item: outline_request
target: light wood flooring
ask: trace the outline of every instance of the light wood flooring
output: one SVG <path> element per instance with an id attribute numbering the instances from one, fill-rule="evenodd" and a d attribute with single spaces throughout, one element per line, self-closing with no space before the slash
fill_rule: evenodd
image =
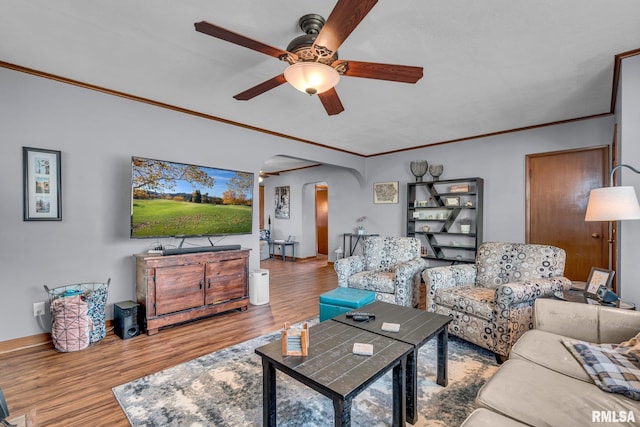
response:
<path id="1" fill-rule="evenodd" d="M 233 311 L 195 322 L 163 329 L 156 336 L 143 335 L 126 340 L 121 339 L 109 330 L 105 339 L 90 348 L 77 352 L 57 353 L 51 343 L 0 355 L 0 387 L 4 392 L 12 417 L 35 409 L 37 426 L 129 426 L 128 422 L 112 392 L 113 387 L 255 337 L 281 329 L 284 321 L 299 322 L 319 315 L 318 295 L 337 287 L 337 277 L 332 265 L 327 264 L 327 257 L 321 257 L 294 262 L 277 259 L 262 261 L 261 267 L 270 270 L 270 304 L 258 306 L 250 305 L 246 311 Z M 424 309 L 424 286 L 420 306 Z"/>

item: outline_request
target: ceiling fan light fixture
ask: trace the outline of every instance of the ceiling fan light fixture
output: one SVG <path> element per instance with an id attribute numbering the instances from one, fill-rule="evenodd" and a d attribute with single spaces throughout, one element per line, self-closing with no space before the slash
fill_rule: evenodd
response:
<path id="1" fill-rule="evenodd" d="M 284 72 L 285 80 L 298 90 L 309 94 L 310 95 L 322 93 L 336 86 L 340 79 L 340 74 L 333 67 L 317 62 L 298 62 L 287 67 Z"/>

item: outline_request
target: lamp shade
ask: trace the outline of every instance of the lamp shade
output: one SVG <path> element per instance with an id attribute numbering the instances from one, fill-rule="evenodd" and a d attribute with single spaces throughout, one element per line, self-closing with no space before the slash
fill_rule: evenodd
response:
<path id="1" fill-rule="evenodd" d="M 332 88 L 337 85 L 340 79 L 339 73 L 332 67 L 318 62 L 298 62 L 287 67 L 284 72 L 285 80 L 297 89 L 311 95 L 318 93 L 322 93 Z"/>
<path id="2" fill-rule="evenodd" d="M 640 219 L 640 208 L 634 187 L 630 186 L 619 186 L 617 187 L 608 187 L 592 189 L 590 193 L 585 217 L 585 221 L 611 221 Z"/>

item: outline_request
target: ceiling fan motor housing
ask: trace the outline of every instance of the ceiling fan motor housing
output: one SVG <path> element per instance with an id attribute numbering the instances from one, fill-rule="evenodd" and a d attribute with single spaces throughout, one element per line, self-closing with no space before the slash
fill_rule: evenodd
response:
<path id="1" fill-rule="evenodd" d="M 337 51 L 330 55 L 325 51 L 313 52 L 311 48 L 312 47 L 317 35 L 325 24 L 325 19 L 321 16 L 317 14 L 309 14 L 302 16 L 299 20 L 299 26 L 306 34 L 297 37 L 292 40 L 287 47 L 286 50 L 298 56 L 298 62 L 319 62 L 330 66 L 334 61 L 338 59 L 338 55 Z"/>

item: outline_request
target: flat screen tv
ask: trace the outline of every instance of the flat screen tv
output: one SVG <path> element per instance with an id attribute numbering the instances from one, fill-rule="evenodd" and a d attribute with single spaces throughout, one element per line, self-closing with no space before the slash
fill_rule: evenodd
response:
<path id="1" fill-rule="evenodd" d="M 252 210 L 254 177 L 253 173 L 136 157 L 132 157 L 131 190 L 131 238 L 142 238 L 214 236 L 252 233 Z"/>

